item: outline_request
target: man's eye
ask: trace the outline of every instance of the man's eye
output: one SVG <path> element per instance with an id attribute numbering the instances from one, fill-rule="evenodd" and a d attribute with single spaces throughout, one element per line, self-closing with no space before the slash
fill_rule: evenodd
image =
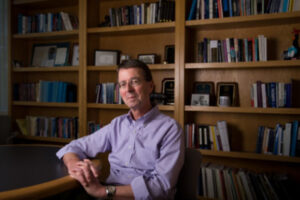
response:
<path id="1" fill-rule="evenodd" d="M 120 83 L 119 84 L 120 87 L 125 87 L 126 85 L 126 83 L 122 82 Z"/>
<path id="2" fill-rule="evenodd" d="M 132 85 L 138 85 L 140 81 L 138 79 L 134 79 L 131 81 Z"/>

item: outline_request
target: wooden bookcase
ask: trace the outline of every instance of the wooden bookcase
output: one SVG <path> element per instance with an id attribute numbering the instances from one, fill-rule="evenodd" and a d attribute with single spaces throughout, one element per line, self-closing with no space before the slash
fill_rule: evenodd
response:
<path id="1" fill-rule="evenodd" d="M 259 80 L 266 82 L 277 81 L 289 82 L 293 78 L 300 78 L 300 60 L 287 61 L 281 60 L 281 53 L 291 45 L 292 32 L 293 28 L 300 28 L 300 12 L 269 14 L 218 19 L 196 20 L 189 21 L 185 20 L 189 10 L 190 0 L 176 0 L 175 17 L 175 22 L 169 22 L 140 25 L 132 25 L 116 27 L 98 27 L 111 8 L 156 1 L 124 0 L 62 0 L 58 1 L 42 0 L 16 0 L 11 3 L 10 36 L 9 64 L 14 59 L 22 60 L 25 67 L 16 69 L 11 66 L 10 75 L 10 91 L 9 110 L 13 123 L 13 128 L 17 129 L 15 119 L 31 115 L 79 117 L 79 137 L 86 136 L 88 127 L 88 121 L 94 121 L 106 125 L 114 117 L 128 112 L 128 108 L 124 105 L 108 104 L 96 104 L 96 84 L 106 82 L 117 82 L 116 66 L 108 66 L 98 67 L 94 66 L 94 53 L 96 49 L 111 50 L 118 50 L 135 58 L 140 54 L 156 53 L 163 58 L 165 45 L 175 44 L 175 64 L 157 64 L 149 65 L 152 71 L 157 92 L 161 92 L 161 83 L 163 79 L 171 77 L 175 79 L 175 104 L 159 106 L 160 110 L 176 119 L 182 126 L 190 122 L 214 125 L 219 120 L 226 120 L 229 127 L 231 148 L 233 152 L 218 152 L 207 150 L 199 150 L 203 155 L 203 161 L 219 163 L 231 167 L 242 167 L 260 172 L 265 171 L 287 173 L 300 181 L 300 175 L 298 171 L 300 166 L 300 158 L 269 155 L 255 154 L 257 132 L 259 125 L 274 127 L 278 123 L 283 124 L 290 121 L 300 119 L 300 108 L 252 108 L 250 102 L 250 92 L 251 84 Z M 216 39 L 224 39 L 228 37 L 244 38 L 255 37 L 260 34 L 264 34 L 268 39 L 268 62 L 209 63 L 196 63 L 197 43 L 205 37 Z M 12 87 L 14 83 L 42 80 L 65 80 L 77 84 L 77 103 L 56 103 L 16 102 L 12 100 Z M 16 25 L 18 13 L 29 14 L 35 14 L 41 12 L 58 12 L 63 10 L 79 17 L 79 29 L 74 31 L 66 31 L 45 33 L 17 34 Z M 216 83 L 223 81 L 237 82 L 239 89 L 239 107 L 231 107 L 223 108 L 214 106 L 204 107 L 190 106 L 190 99 L 193 81 L 212 81 Z M 33 43 L 59 42 L 57 41 L 79 43 L 80 50 L 79 66 L 74 66 L 46 68 L 35 68 L 29 67 Z M 53 142 L 66 143 L 71 140 L 52 138 L 28 137 L 23 135 L 22 139 L 32 142 Z"/>

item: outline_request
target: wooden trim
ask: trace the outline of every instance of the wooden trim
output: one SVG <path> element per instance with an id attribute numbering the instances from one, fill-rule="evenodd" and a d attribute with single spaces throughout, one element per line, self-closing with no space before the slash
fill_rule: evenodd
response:
<path id="1" fill-rule="evenodd" d="M 13 72 L 44 72 L 70 72 L 74 71 L 75 72 L 79 71 L 79 67 L 75 66 L 66 66 L 62 67 L 25 67 L 17 68 L 13 68 Z"/>
<path id="2" fill-rule="evenodd" d="M 13 104 L 15 106 L 27 106 L 44 107 L 62 107 L 73 108 L 77 108 L 79 106 L 78 103 L 60 103 L 44 102 L 36 102 L 20 101 L 13 101 L 12 105 Z"/>
<path id="3" fill-rule="evenodd" d="M 76 30 L 67 31 L 63 30 L 65 31 L 56 31 L 50 32 L 38 33 L 34 33 L 18 34 L 14 34 L 13 37 L 15 39 L 21 39 L 38 38 L 46 38 L 53 37 L 57 38 L 59 36 L 67 36 L 78 35 L 80 31 Z"/>

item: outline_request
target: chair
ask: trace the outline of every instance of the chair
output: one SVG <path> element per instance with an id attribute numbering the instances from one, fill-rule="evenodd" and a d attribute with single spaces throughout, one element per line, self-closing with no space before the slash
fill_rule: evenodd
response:
<path id="1" fill-rule="evenodd" d="M 195 149 L 191 149 L 187 148 L 185 152 L 185 159 L 183 167 L 179 175 L 179 177 L 177 185 L 177 190 L 175 198 L 177 200 L 192 200 L 197 199 L 198 193 L 198 183 L 201 164 L 201 159 L 202 157 L 201 152 Z"/>

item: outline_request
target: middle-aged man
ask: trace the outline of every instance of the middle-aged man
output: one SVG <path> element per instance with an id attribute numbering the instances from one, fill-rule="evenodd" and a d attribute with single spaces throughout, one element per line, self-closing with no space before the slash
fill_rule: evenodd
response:
<path id="1" fill-rule="evenodd" d="M 130 108 L 128 113 L 115 118 L 107 125 L 92 134 L 73 141 L 58 151 L 57 156 L 63 160 L 68 169 L 69 174 L 81 183 L 85 190 L 91 195 L 95 197 L 105 198 L 107 197 L 116 199 L 120 198 L 139 199 L 173 199 L 176 191 L 176 185 L 178 177 L 184 161 L 184 139 L 183 132 L 179 124 L 173 119 L 161 113 L 157 106 L 151 104 L 150 97 L 154 87 L 151 72 L 146 64 L 137 60 L 127 60 L 118 65 L 118 82 L 121 96 L 126 105 Z M 100 152 L 109 152 L 110 174 L 103 186 L 98 180 L 98 173 L 96 169 L 88 158 L 96 156 Z"/>

